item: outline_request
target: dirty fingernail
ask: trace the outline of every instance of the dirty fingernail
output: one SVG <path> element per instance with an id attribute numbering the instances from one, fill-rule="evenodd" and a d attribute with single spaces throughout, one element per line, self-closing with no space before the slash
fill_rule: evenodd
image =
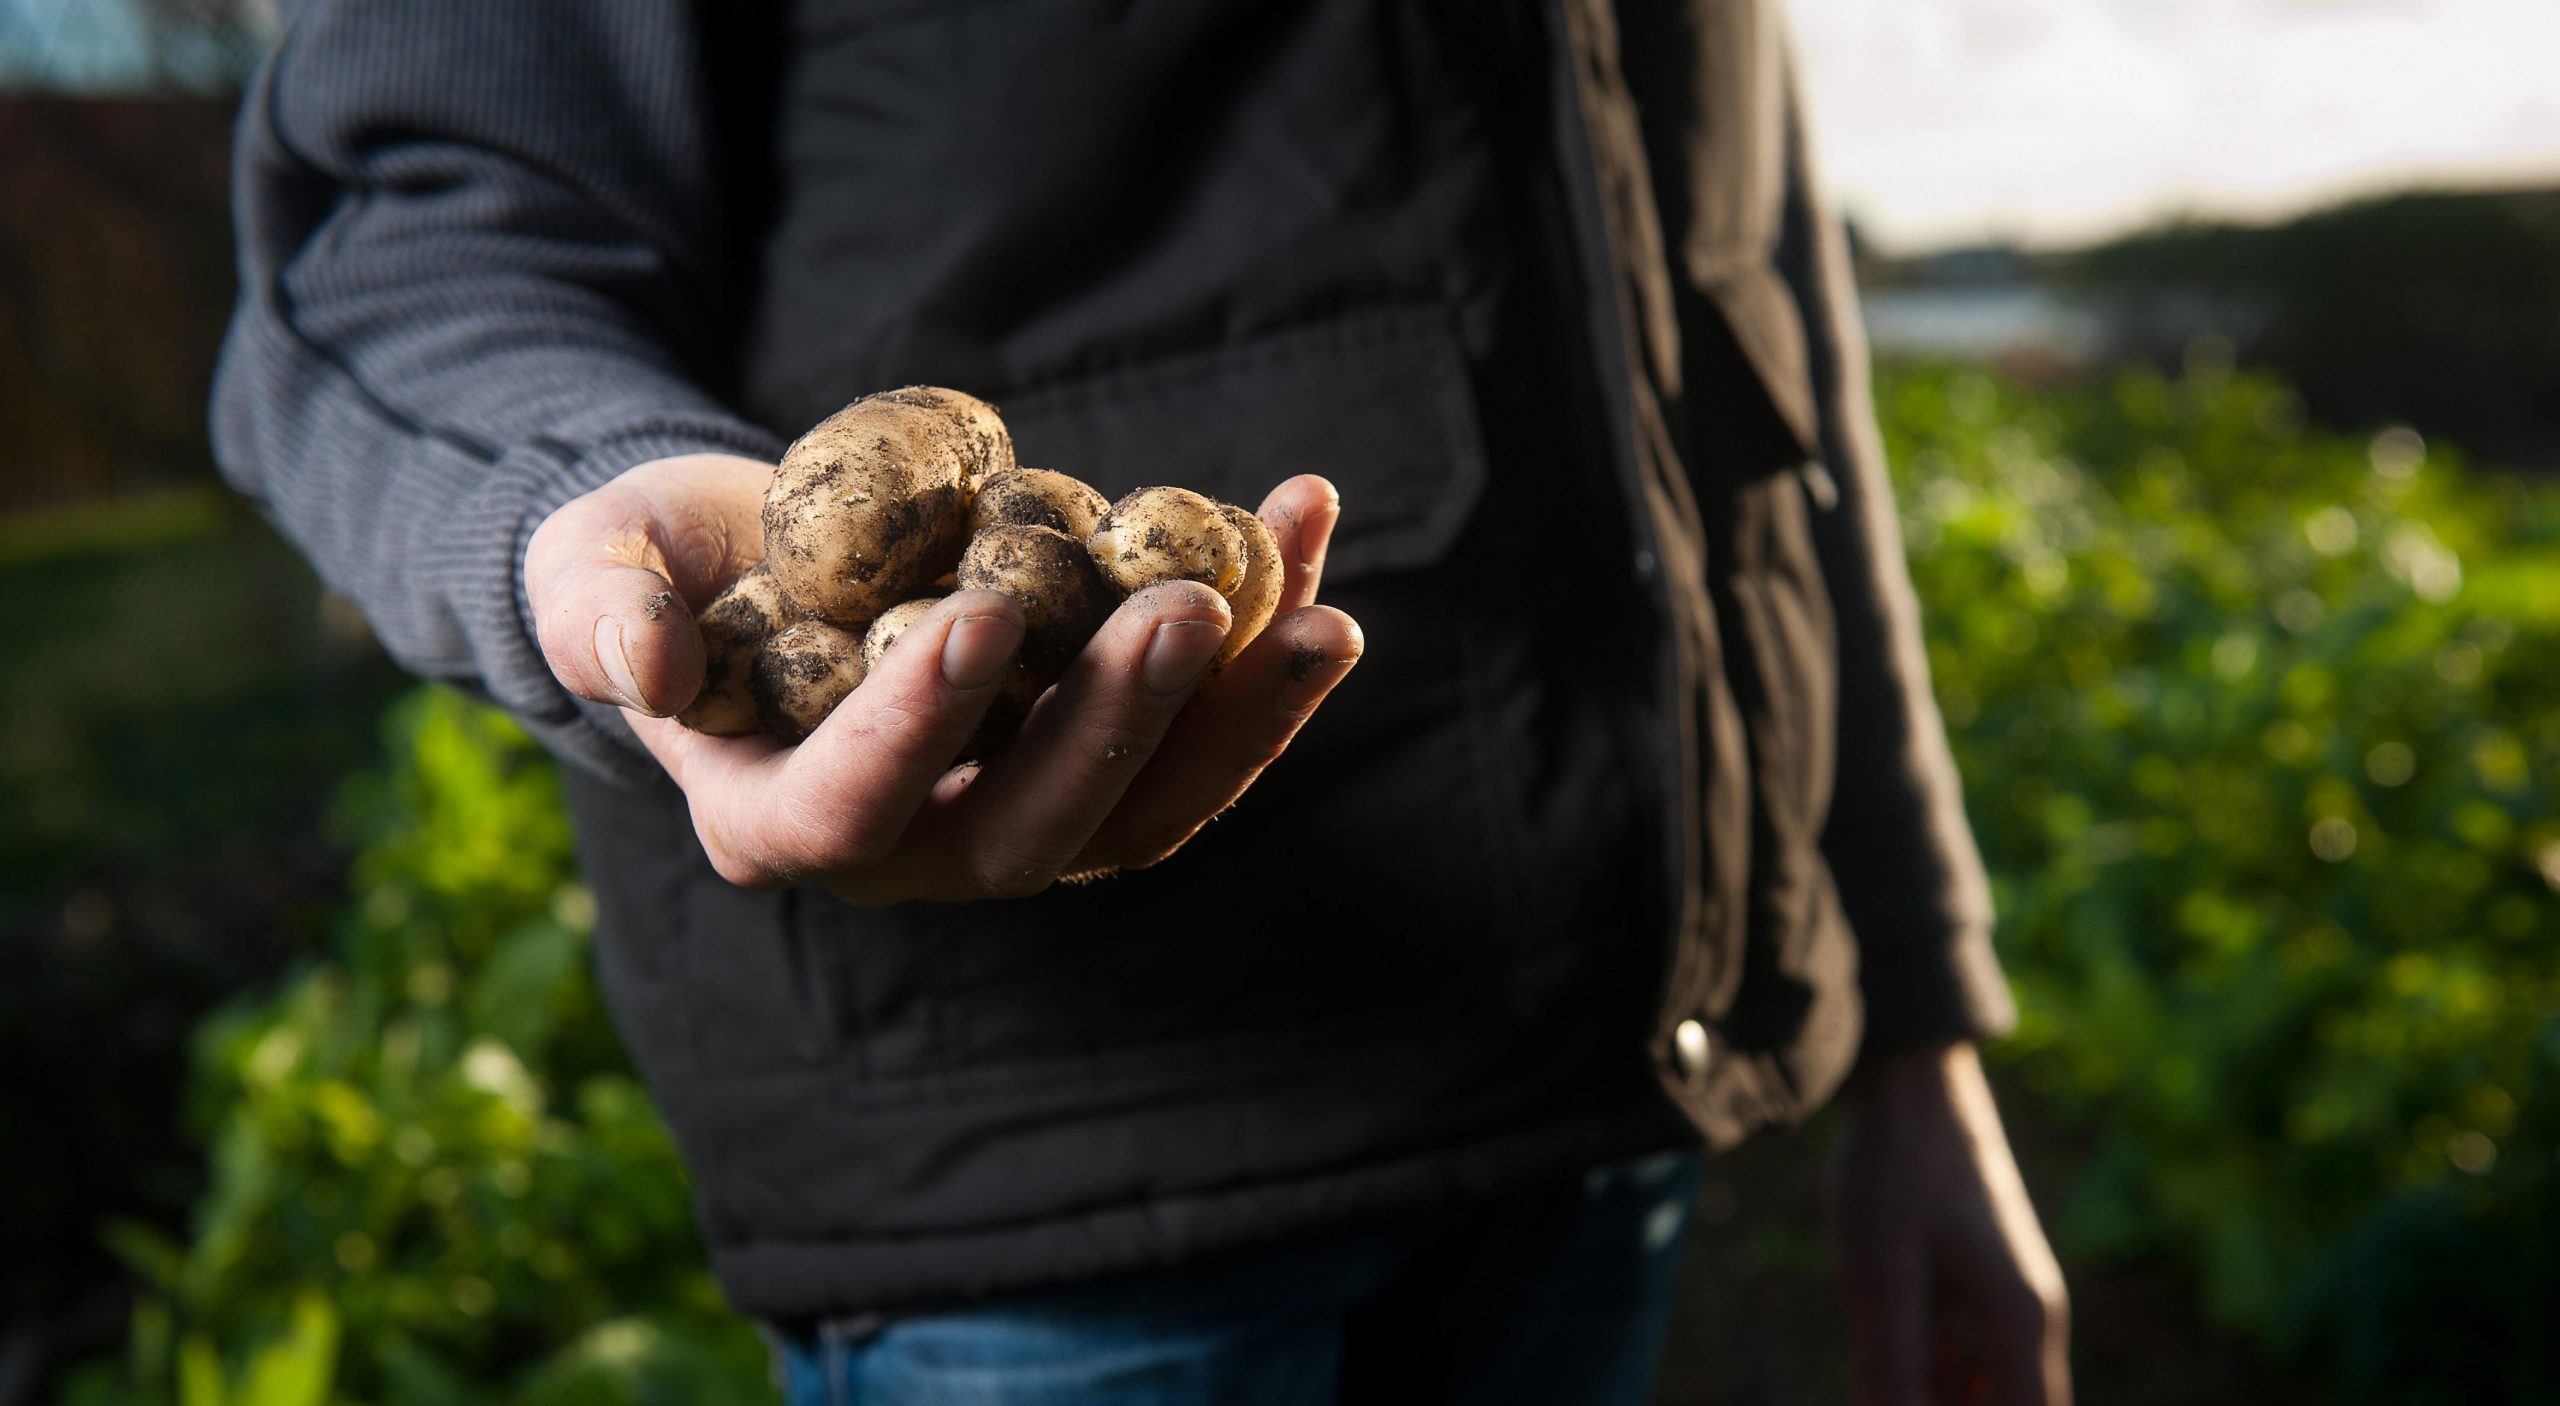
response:
<path id="1" fill-rule="evenodd" d="M 624 634 L 618 620 L 608 614 L 597 619 L 593 642 L 597 660 L 623 706 L 646 713 L 654 713 L 640 690 L 626 651 Z"/>
<path id="2" fill-rule="evenodd" d="M 972 615 L 956 620 L 947 632 L 941 667 L 947 683 L 955 689 L 972 690 L 991 684 L 1010 661 L 1020 638 L 1020 628 L 1011 620 L 1001 616 Z"/>
<path id="3" fill-rule="evenodd" d="M 1196 683 L 1215 655 L 1225 636 L 1225 629 L 1213 621 L 1173 621 L 1158 625 L 1141 668 L 1148 691 L 1160 696 L 1170 696 Z"/>

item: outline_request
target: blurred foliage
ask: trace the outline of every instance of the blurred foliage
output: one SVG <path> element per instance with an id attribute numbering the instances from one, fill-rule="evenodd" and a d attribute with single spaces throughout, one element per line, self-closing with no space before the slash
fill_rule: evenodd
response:
<path id="1" fill-rule="evenodd" d="M 577 882 L 553 770 L 513 724 L 448 692 L 420 691 L 390 715 L 390 771 L 349 785 L 340 817 L 357 845 L 352 901 L 337 926 L 334 956 L 298 974 L 269 1000 L 216 1017 L 199 1032 L 195 1109 L 211 1150 L 211 1182 L 182 1245 L 137 1222 L 114 1226 L 109 1239 L 146 1285 L 124 1362 L 87 1368 L 64 1395 L 71 1406 L 124 1402 L 273 1406 L 350 1400 L 405 1405 L 737 1400 L 763 1391 L 764 1353 L 751 1332 L 720 1305 L 691 1226 L 685 1177 L 597 1002 L 586 955 L 594 905 Z"/>
<path id="2" fill-rule="evenodd" d="M 12 448 L 0 465 L 0 511 L 89 502 L 211 480 L 206 407 L 216 353 L 235 295 L 228 207 L 228 154 L 237 98 L 103 98 L 0 92 L 0 273 L 0 440 Z M 27 0 L 0 2 L 0 89 L 9 75 L 10 18 Z M 66 16 L 118 9 L 113 0 L 54 0 Z"/>
<path id="3" fill-rule="evenodd" d="M 2560 899 L 2560 490 L 2465 468 L 2404 429 L 2353 441 L 2309 430 L 2290 390 L 2207 363 L 2174 380 L 2133 372 L 2100 389 L 2033 392 L 1970 370 L 1907 369 L 1881 387 L 1934 672 L 2003 914 L 2002 944 L 2024 1016 L 2006 1057 L 2080 1144 L 2068 1202 L 2053 1209 L 2067 1259 L 2167 1254 L 2187 1262 L 2205 1309 L 2328 1384 L 2322 1399 L 2396 1402 L 2560 1400 L 2549 1315 L 2560 1300 Z"/>
<path id="4" fill-rule="evenodd" d="M 208 486 L 0 517 L 0 951 L 12 976 L 0 985 L 0 1067 L 45 1073 L 12 1081 L 0 1104 L 0 1146 L 43 1146 L 46 1156 L 13 1164 L 0 1216 L 0 1317 L 77 1337 L 107 1325 L 121 1271 L 96 1243 L 96 1224 L 109 1213 L 178 1217 L 201 1185 L 200 1158 L 177 1127 L 189 1031 L 220 1000 L 269 984 L 288 960 L 318 947 L 344 884 L 345 851 L 329 843 L 320 821 L 341 778 L 377 757 L 377 714 L 409 684 L 369 644 L 348 610 L 325 610 L 311 570 L 244 502 Z"/>
<path id="5" fill-rule="evenodd" d="M 371 753 L 369 717 L 348 715 L 347 700 L 373 707 L 392 693 L 359 624 L 330 628 L 308 567 L 243 504 L 221 490 L 202 487 L 0 518 L 0 633 L 9 667 L 0 673 L 0 785 L 14 800 L 0 811 L 0 924 L 24 923 L 62 881 L 96 877 L 89 870 L 169 865 L 246 836 L 237 860 L 264 846 Z"/>
<path id="6" fill-rule="evenodd" d="M 1880 386 L 1940 690 L 1996 884 L 2024 1025 L 2003 1056 L 2067 1147 L 2066 1200 L 2048 1208 L 2067 1261 L 2179 1265 L 2206 1314 L 2253 1337 L 2324 1401 L 2560 1400 L 2547 1318 L 2560 1293 L 2560 966 L 2551 959 L 2560 920 L 2560 491 L 2465 469 L 2404 430 L 2354 441 L 2312 431 L 2283 386 L 2206 365 L 2177 380 L 2136 372 L 2104 386 L 2032 390 L 1965 369 L 1902 368 Z M 389 772 L 351 785 L 342 811 L 360 851 L 332 957 L 202 1031 L 194 1103 L 212 1150 L 211 1182 L 185 1244 L 128 1224 L 112 1239 L 150 1287 L 134 1317 L 127 1360 L 84 1370 L 71 1403 L 726 1401 L 763 1392 L 758 1344 L 718 1303 L 687 1221 L 683 1173 L 599 1012 L 585 953 L 592 904 L 577 884 L 550 770 L 514 727 L 443 692 L 419 693 L 392 714 Z"/>

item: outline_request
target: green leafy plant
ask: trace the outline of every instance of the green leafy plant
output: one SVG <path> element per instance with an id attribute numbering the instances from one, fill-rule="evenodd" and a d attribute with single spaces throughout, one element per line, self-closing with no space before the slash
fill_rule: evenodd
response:
<path id="1" fill-rule="evenodd" d="M 358 844 L 353 903 L 339 924 L 335 956 L 299 974 L 268 1002 L 219 1017 L 199 1033 L 196 1106 L 211 1147 L 210 1183 L 183 1246 L 137 1224 L 115 1227 L 111 1239 L 150 1289 L 136 1313 L 127 1362 L 88 1369 L 70 1392 L 72 1402 L 170 1401 L 182 1406 L 271 1406 L 351 1400 L 404 1403 L 748 1400 L 765 1389 L 762 1347 L 717 1299 L 690 1224 L 685 1176 L 597 1004 L 585 952 L 594 905 L 576 880 L 553 770 L 521 732 L 497 714 L 444 691 L 420 691 L 390 715 L 391 768 L 347 787 L 342 820 Z"/>
<path id="2" fill-rule="evenodd" d="M 2560 490 L 2465 468 L 2404 430 L 2353 441 L 2309 430 L 2284 386 L 2207 364 L 2178 379 L 2132 372 L 2106 386 L 2032 391 L 1975 370 L 1906 368 L 1882 387 L 1934 672 L 1995 886 L 2023 1025 L 2005 1055 L 2084 1149 L 2060 1224 L 2069 1256 L 2170 1254 L 2190 1264 L 2207 1311 L 2330 1381 L 2333 1400 L 2550 1400 L 2560 1388 L 2542 1320 L 2560 1299 L 2560 1254 L 2550 1211 L 2560 1097 L 2560 791 Z"/>

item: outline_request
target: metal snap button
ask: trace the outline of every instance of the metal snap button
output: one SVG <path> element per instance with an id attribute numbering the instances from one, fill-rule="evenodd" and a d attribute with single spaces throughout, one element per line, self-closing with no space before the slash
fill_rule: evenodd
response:
<path id="1" fill-rule="evenodd" d="M 1695 1080 L 1703 1076 L 1709 1064 L 1711 1053 L 1709 1033 L 1701 1022 L 1694 1018 L 1679 1023 L 1674 1036 L 1674 1052 L 1681 1072 L 1686 1079 Z"/>
<path id="2" fill-rule="evenodd" d="M 1810 460 L 1800 466 L 1799 473 L 1805 492 L 1814 507 L 1827 513 L 1839 505 L 1840 490 L 1836 481 L 1825 463 L 1819 460 Z"/>

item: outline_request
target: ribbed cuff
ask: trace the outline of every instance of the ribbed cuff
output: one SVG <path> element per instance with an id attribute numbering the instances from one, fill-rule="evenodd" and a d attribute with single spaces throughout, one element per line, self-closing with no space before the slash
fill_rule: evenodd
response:
<path id="1" fill-rule="evenodd" d="M 1895 940 L 1876 942 L 1861 934 L 1860 988 L 1867 1012 L 1860 1061 L 1911 1046 L 1964 1040 L 1987 1041 L 2006 1035 L 2016 1026 L 2016 1007 L 1986 928 L 1964 928 L 1932 936 L 1898 935 Z"/>

